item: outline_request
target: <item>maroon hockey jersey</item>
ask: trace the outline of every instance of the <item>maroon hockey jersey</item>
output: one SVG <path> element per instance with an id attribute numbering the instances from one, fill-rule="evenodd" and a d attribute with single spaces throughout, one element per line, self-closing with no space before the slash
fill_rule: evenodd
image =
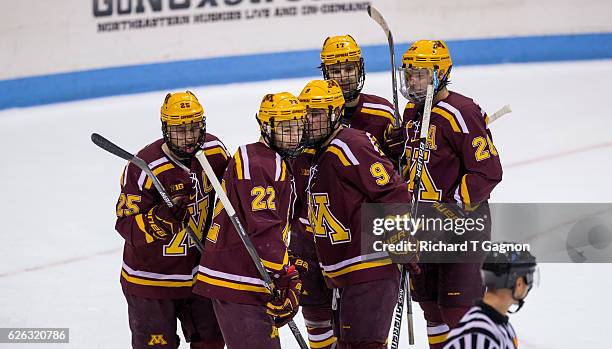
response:
<path id="1" fill-rule="evenodd" d="M 393 105 L 383 98 L 375 95 L 360 93 L 358 104 L 354 107 L 346 107 L 344 116 L 342 120 L 342 124 L 347 127 L 353 128 L 367 132 L 374 136 L 381 145 L 384 141 L 384 134 L 386 129 L 394 124 L 394 109 Z"/>
<path id="2" fill-rule="evenodd" d="M 342 120 L 342 124 L 347 127 L 353 128 L 367 132 L 376 138 L 380 145 L 382 144 L 385 131 L 388 127 L 393 125 L 394 121 L 394 107 L 385 99 L 378 96 L 361 93 L 357 106 L 350 108 L 345 108 L 345 115 Z M 308 181 L 309 171 L 312 159 L 315 153 L 315 149 L 306 149 L 306 151 L 298 156 L 292 163 L 293 172 L 295 177 L 297 197 L 296 212 L 292 221 L 291 228 L 300 243 L 304 244 L 314 240 L 313 231 L 308 222 L 308 209 L 306 191 L 306 185 Z M 305 246 L 298 246 L 292 243 L 292 250 L 298 254 L 304 253 L 309 256 L 313 248 Z M 302 238 L 306 238 L 305 242 Z"/>
<path id="3" fill-rule="evenodd" d="M 125 240 L 123 255 L 123 264 L 121 272 L 121 284 L 124 292 L 138 296 L 150 298 L 183 298 L 191 295 L 200 254 L 184 229 L 166 241 L 156 240 L 145 231 L 144 217 L 151 208 L 164 202 L 148 176 L 139 168 L 130 162 L 125 168 L 121 178 L 121 191 L 116 208 L 117 217 L 116 229 Z M 195 194 L 188 209 L 190 214 L 189 224 L 194 232 L 201 237 L 211 219 L 214 197 L 214 191 L 197 159 L 193 158 L 188 164 L 183 164 L 171 154 L 162 138 L 142 149 L 137 155 L 145 161 L 171 196 L 186 188 L 195 188 Z M 221 178 L 229 160 L 229 156 L 225 147 L 214 135 L 206 134 L 204 150 L 218 178 Z"/>
<path id="4" fill-rule="evenodd" d="M 292 233 L 298 237 L 298 241 L 303 242 L 302 238 L 306 239 L 305 244 L 308 240 L 314 243 L 313 231 L 308 220 L 308 210 L 307 187 L 309 176 L 311 163 L 315 155 L 316 149 L 308 148 L 301 154 L 297 158 L 292 161 L 291 165 L 295 180 L 297 198 L 295 208 L 295 212 L 292 218 L 291 227 Z M 300 254 L 301 248 L 292 243 L 292 251 Z M 314 247 L 311 248 L 314 252 Z"/>
<path id="5" fill-rule="evenodd" d="M 451 91 L 447 98 L 435 104 L 432 109 L 427 141 L 427 150 L 424 155 L 425 164 L 419 194 L 419 200 L 432 202 L 437 201 L 456 203 L 467 210 L 488 199 L 492 189 L 502 180 L 502 169 L 498 153 L 487 125 L 488 116 L 473 100 Z M 409 140 L 405 154 L 407 159 L 411 159 L 410 176 L 408 177 L 408 166 L 404 166 L 403 171 L 404 178 L 409 179 L 411 183 L 416 171 L 415 165 L 418 154 L 420 126 L 422 116 L 412 103 L 408 103 L 405 109 L 403 118 Z"/>
<path id="6" fill-rule="evenodd" d="M 279 271 L 288 265 L 288 257 L 289 221 L 295 196 L 292 174 L 286 160 L 282 159 L 279 154 L 261 142 L 240 146 L 234 157 L 230 162 L 223 178 L 223 184 L 229 199 L 265 266 L 271 272 Z M 271 299 L 263 281 L 225 210 L 221 202 L 217 200 L 212 225 L 207 234 L 205 252 L 201 259 L 194 292 L 203 296 L 235 303 L 262 305 Z"/>
<path id="7" fill-rule="evenodd" d="M 385 157 L 372 136 L 360 130 L 342 128 L 326 147 L 318 151 L 314 164 L 310 170 L 309 197 L 309 221 L 314 233 L 316 249 L 322 271 L 329 288 L 339 288 L 356 283 L 397 277 L 398 269 L 391 261 L 387 252 L 379 252 L 362 255 L 361 204 L 366 203 L 410 203 L 411 199 L 407 185 L 397 173 L 389 159 Z"/>

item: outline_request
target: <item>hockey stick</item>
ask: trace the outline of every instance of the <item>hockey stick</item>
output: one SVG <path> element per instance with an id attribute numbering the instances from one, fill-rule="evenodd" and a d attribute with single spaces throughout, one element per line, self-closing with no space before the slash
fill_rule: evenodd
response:
<path id="1" fill-rule="evenodd" d="M 379 11 L 375 8 L 369 5 L 368 4 L 367 10 L 368 14 L 382 29 L 387 37 L 390 54 L 391 67 L 392 79 L 392 88 L 394 108 L 394 123 L 396 128 L 401 126 L 401 118 L 399 112 L 397 89 L 396 79 L 394 47 L 394 42 L 393 37 L 388 25 L 383 17 Z"/>
<path id="2" fill-rule="evenodd" d="M 504 106 L 489 117 L 488 124 L 492 123 L 493 122 L 506 114 L 513 112 L 509 104 L 506 105 L 504 105 Z"/>
<path id="3" fill-rule="evenodd" d="M 409 344 L 414 346 L 414 329 L 412 309 L 412 303 L 408 283 L 409 275 L 406 267 L 402 266 L 401 270 L 400 289 L 399 287 L 398 299 L 394 315 L 393 332 L 392 336 L 391 349 L 397 349 L 399 345 L 399 339 L 401 327 L 401 322 L 403 315 L 404 303 L 407 302 L 407 316 Z M 399 113 L 395 64 L 394 43 L 392 33 L 387 23 L 380 12 L 372 6 L 367 7 L 368 14 L 381 28 L 387 37 L 388 42 L 391 66 L 392 82 L 392 88 L 394 107 L 394 127 L 400 127 L 402 122 Z M 397 168 L 401 173 L 401 169 Z M 401 160 L 397 162 L 400 164 Z"/>
<path id="4" fill-rule="evenodd" d="M 240 237 L 259 273 L 263 279 L 266 287 L 272 295 L 277 294 L 274 285 L 259 256 L 251 240 L 247 234 L 230 201 L 218 180 L 214 174 L 214 172 L 203 151 L 201 150 L 196 153 L 196 157 L 202 166 L 213 187 L 225 209 Z M 301 349 L 309 349 L 295 322 L 292 320 L 287 323 L 291 330 Z"/>
<path id="5" fill-rule="evenodd" d="M 146 173 L 152 181 L 153 184 L 161 196 L 166 205 L 171 208 L 175 206 L 159 180 L 149 167 L 145 161 L 137 156 L 128 152 L 97 133 L 92 133 L 91 138 L 94 144 L 105 150 L 130 162 L 131 162 Z M 190 238 L 195 244 L 201 254 L 203 251 L 203 244 L 187 223 L 186 231 Z"/>

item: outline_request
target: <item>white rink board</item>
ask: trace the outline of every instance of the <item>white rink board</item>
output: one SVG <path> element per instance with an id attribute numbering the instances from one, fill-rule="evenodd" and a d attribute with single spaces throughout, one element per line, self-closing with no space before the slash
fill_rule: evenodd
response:
<path id="1" fill-rule="evenodd" d="M 605 0 L 456 0 L 430 1 L 380 0 L 365 1 L 357 0 L 52 0 L 5 0 L 0 3 L 0 80 L 51 74 L 149 63 L 313 49 L 319 49 L 324 37 L 351 33 L 361 45 L 385 44 L 385 37 L 363 11 L 368 2 L 377 7 L 383 14 L 394 32 L 396 42 L 405 43 L 420 38 L 436 37 L 444 40 L 563 34 L 612 32 L 612 2 Z M 128 23 L 157 20 L 157 27 L 130 29 Z M 213 14 L 226 20 L 213 22 Z M 580 7 L 580 15 L 575 14 Z"/>

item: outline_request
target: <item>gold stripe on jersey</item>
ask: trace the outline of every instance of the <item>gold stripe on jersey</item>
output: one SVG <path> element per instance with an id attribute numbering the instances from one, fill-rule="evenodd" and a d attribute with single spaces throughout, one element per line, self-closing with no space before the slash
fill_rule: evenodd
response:
<path id="1" fill-rule="evenodd" d="M 311 154 L 316 154 L 316 150 L 313 148 L 306 148 L 304 151 L 304 153 Z"/>
<path id="2" fill-rule="evenodd" d="M 192 287 L 195 282 L 195 279 L 190 281 L 162 281 L 145 279 L 129 275 L 125 270 L 121 270 L 121 274 L 124 279 L 129 282 L 135 284 L 147 286 L 170 287 Z"/>
<path id="3" fill-rule="evenodd" d="M 361 108 L 361 112 L 372 115 L 384 117 L 388 119 L 391 123 L 394 123 L 394 116 L 390 113 L 386 111 L 377 109 L 365 108 Z"/>
<path id="4" fill-rule="evenodd" d="M 239 148 L 234 156 L 235 161 L 236 165 L 237 178 L 240 180 L 244 179 L 243 170 L 243 165 L 242 158 L 240 152 L 240 148 Z"/>
<path id="5" fill-rule="evenodd" d="M 219 199 L 218 199 L 214 208 L 213 213 L 213 219 L 216 217 L 223 211 L 224 207 L 222 201 Z"/>
<path id="6" fill-rule="evenodd" d="M 342 149 L 334 145 L 330 145 L 325 151 L 330 152 L 336 155 L 344 166 L 351 166 L 351 162 L 347 159 L 347 157 L 342 150 Z"/>
<path id="7" fill-rule="evenodd" d="M 223 148 L 219 146 L 215 146 L 204 150 L 205 155 L 207 156 L 211 156 L 217 154 L 222 154 L 226 161 L 228 158 L 228 156 L 226 152 Z"/>
<path id="8" fill-rule="evenodd" d="M 461 196 L 463 200 L 464 204 L 466 208 L 469 208 L 471 204 L 470 199 L 469 191 L 468 190 L 467 183 L 466 178 L 467 180 L 467 174 L 462 177 L 461 184 Z"/>
<path id="9" fill-rule="evenodd" d="M 415 104 L 411 102 L 409 102 L 408 104 L 407 102 L 405 109 L 410 109 L 415 108 Z"/>
<path id="10" fill-rule="evenodd" d="M 285 181 L 286 175 L 287 170 L 285 161 L 283 160 L 281 160 L 281 173 L 279 181 Z"/>
<path id="11" fill-rule="evenodd" d="M 460 132 L 462 132 L 455 117 L 450 113 L 443 109 L 438 107 L 434 107 L 431 111 L 441 116 L 447 120 L 450 124 L 454 132 L 462 133 Z"/>
<path id="12" fill-rule="evenodd" d="M 261 258 L 263 265 L 268 269 L 274 270 L 275 271 L 279 271 L 283 269 L 289 262 L 288 252 L 286 250 L 285 252 L 282 263 L 281 264 L 265 260 Z"/>
<path id="13" fill-rule="evenodd" d="M 176 168 L 170 163 L 168 163 L 164 165 L 156 168 L 152 171 L 154 175 L 158 175 L 161 173 L 171 169 Z M 151 189 L 152 185 L 153 185 L 152 181 L 148 176 L 145 185 L 145 189 Z"/>
<path id="14" fill-rule="evenodd" d="M 382 260 L 377 261 L 360 263 L 348 266 L 333 272 L 327 272 L 322 270 L 324 276 L 331 278 L 337 277 L 348 273 L 365 269 L 374 268 L 391 264 L 392 263 L 391 259 L 387 258 Z"/>
<path id="15" fill-rule="evenodd" d="M 262 293 L 269 293 L 268 289 L 263 286 L 259 286 L 243 284 L 238 283 L 225 280 L 218 279 L 208 276 L 203 275 L 199 273 L 197 276 L 197 280 L 214 286 L 228 288 L 241 291 L 257 292 Z"/>
<path id="16" fill-rule="evenodd" d="M 154 241 L 153 237 L 149 234 L 147 232 L 145 228 L 144 220 L 143 219 L 142 214 L 139 214 L 135 216 L 135 220 L 139 229 L 144 233 L 146 242 L 149 243 L 153 242 Z"/>

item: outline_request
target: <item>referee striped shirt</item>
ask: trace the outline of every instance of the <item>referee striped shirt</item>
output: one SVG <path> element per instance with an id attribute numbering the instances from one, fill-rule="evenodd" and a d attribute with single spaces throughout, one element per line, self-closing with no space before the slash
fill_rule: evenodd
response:
<path id="1" fill-rule="evenodd" d="M 450 331 L 443 349 L 518 349 L 518 344 L 516 334 L 512 326 L 508 321 L 508 317 L 499 313 L 498 311 L 481 301 L 480 301 L 468 311 L 461 320 L 457 327 Z"/>

